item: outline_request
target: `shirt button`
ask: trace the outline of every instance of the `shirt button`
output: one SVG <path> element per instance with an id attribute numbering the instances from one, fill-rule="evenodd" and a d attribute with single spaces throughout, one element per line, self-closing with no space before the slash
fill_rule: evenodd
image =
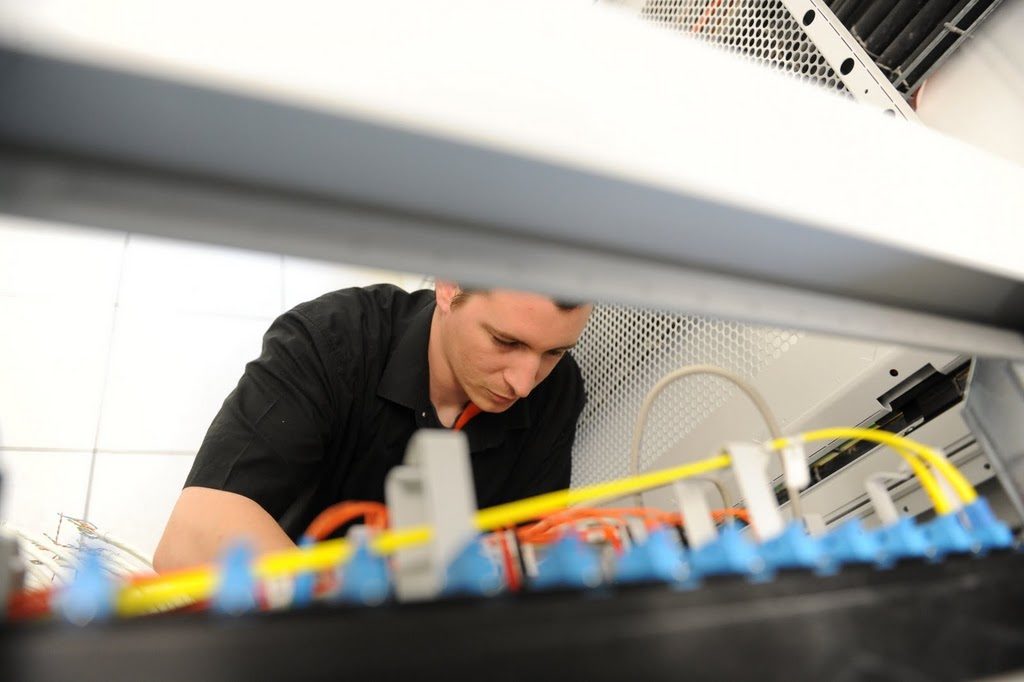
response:
<path id="1" fill-rule="evenodd" d="M 420 413 L 422 418 L 426 418 L 427 414 L 425 411 Z"/>

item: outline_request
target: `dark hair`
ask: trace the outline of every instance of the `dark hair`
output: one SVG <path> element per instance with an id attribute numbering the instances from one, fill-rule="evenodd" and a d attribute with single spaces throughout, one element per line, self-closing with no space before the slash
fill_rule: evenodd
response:
<path id="1" fill-rule="evenodd" d="M 490 290 L 475 288 L 461 288 L 453 297 L 451 303 L 453 307 L 460 304 L 471 295 L 477 293 L 488 293 Z M 552 299 L 555 304 L 560 310 L 568 312 L 580 308 L 585 303 L 567 301 L 556 299 Z"/>

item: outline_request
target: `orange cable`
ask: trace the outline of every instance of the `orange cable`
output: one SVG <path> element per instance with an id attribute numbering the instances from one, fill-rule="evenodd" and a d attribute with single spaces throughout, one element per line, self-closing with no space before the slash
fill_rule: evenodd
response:
<path id="1" fill-rule="evenodd" d="M 457 419 L 451 430 L 460 431 L 465 427 L 468 422 L 481 413 L 481 410 L 475 403 L 469 402 Z"/>
<path id="2" fill-rule="evenodd" d="M 519 529 L 518 536 L 521 542 L 544 544 L 555 540 L 560 536 L 559 527 L 585 519 L 606 520 L 601 526 L 611 529 L 617 536 L 617 531 L 607 520 L 630 516 L 643 517 L 646 526 L 661 524 L 676 526 L 684 525 L 681 515 L 656 509 L 644 508 L 612 509 L 573 508 L 549 514 L 537 522 Z M 715 522 L 720 523 L 729 517 L 738 518 L 749 523 L 749 515 L 745 509 L 736 508 L 714 509 L 712 513 Z M 612 542 L 606 529 L 606 537 Z"/>
<path id="3" fill-rule="evenodd" d="M 335 504 L 322 511 L 310 524 L 304 535 L 316 541 L 324 540 L 339 527 L 357 518 L 366 517 L 367 525 L 374 530 L 384 530 L 387 526 L 387 509 L 385 505 L 378 502 L 362 501 L 349 501 Z"/>
<path id="4" fill-rule="evenodd" d="M 502 529 L 497 532 L 498 540 L 502 555 L 508 587 L 511 592 L 518 592 L 521 587 L 521 577 L 515 565 L 515 561 L 510 548 L 507 535 L 507 529 Z"/>

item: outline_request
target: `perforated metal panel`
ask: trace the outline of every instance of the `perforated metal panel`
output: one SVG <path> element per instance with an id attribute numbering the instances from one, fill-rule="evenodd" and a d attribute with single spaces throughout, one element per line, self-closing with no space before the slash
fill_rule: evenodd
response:
<path id="1" fill-rule="evenodd" d="M 598 306 L 575 354 L 586 380 L 589 402 L 579 424 L 574 455 L 573 485 L 582 485 L 628 474 L 629 449 L 636 416 L 644 396 L 661 376 L 673 369 L 689 364 L 715 364 L 752 379 L 799 341 L 802 335 L 796 332 L 617 306 Z M 735 52 L 764 65 L 845 93 L 842 83 L 786 7 L 778 0 L 648 0 L 639 11 L 643 19 Z M 651 411 L 640 455 L 641 469 L 645 469 L 730 399 L 737 390 L 719 378 L 703 376 L 688 378 L 666 389 Z"/>
<path id="2" fill-rule="evenodd" d="M 745 56 L 764 65 L 845 93 L 846 89 L 826 60 L 808 37 L 799 23 L 779 0 L 648 0 L 641 9 L 639 16 L 655 24 L 685 33 L 691 36 Z"/>
<path id="3" fill-rule="evenodd" d="M 588 403 L 578 425 L 574 454 L 573 485 L 578 486 L 628 474 L 628 453 L 636 416 L 645 395 L 664 374 L 681 366 L 693 364 L 715 364 L 751 380 L 800 341 L 802 333 L 615 305 L 598 305 L 574 353 L 587 386 Z M 733 396 L 736 389 L 718 377 L 698 376 L 687 378 L 665 389 L 650 413 L 640 458 L 641 468 L 646 468 Z"/>

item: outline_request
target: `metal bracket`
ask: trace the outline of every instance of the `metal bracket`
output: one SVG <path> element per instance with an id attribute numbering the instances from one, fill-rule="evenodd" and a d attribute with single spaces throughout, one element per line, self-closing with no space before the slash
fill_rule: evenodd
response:
<path id="1" fill-rule="evenodd" d="M 912 121 L 917 121 L 917 115 L 868 54 L 847 29 L 836 17 L 823 0 L 781 0 L 800 26 L 856 101 L 878 107 L 888 114 Z"/>
<path id="2" fill-rule="evenodd" d="M 399 550 L 394 556 L 393 569 L 396 596 L 402 601 L 430 599 L 437 596 L 444 586 L 446 569 L 456 556 L 478 532 L 475 525 L 476 500 L 467 439 L 463 433 L 440 430 L 420 430 L 413 435 L 407 448 L 404 464 L 394 467 L 388 474 L 385 484 L 385 494 L 392 525 L 397 529 L 426 525 L 433 528 L 432 541 L 426 545 Z"/>
<path id="3" fill-rule="evenodd" d="M 962 414 L 966 423 L 984 450 L 1017 513 L 1024 519 L 1024 363 L 976 357 L 972 365 Z"/>

